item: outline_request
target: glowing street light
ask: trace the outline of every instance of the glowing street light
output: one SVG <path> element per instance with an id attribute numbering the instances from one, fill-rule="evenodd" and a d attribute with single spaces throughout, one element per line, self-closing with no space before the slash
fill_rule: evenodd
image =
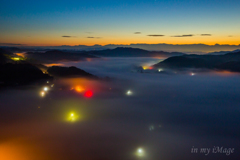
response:
<path id="1" fill-rule="evenodd" d="M 44 91 L 48 91 L 48 87 L 44 87 L 43 91 L 44 89 Z"/>
<path id="2" fill-rule="evenodd" d="M 191 73 L 191 76 L 195 76 L 195 73 Z"/>
<path id="3" fill-rule="evenodd" d="M 74 89 L 78 92 L 83 92 L 84 90 L 84 88 L 80 86 L 78 86 Z"/>
<path id="4" fill-rule="evenodd" d="M 89 90 L 84 93 L 84 97 L 89 98 L 91 98 L 93 95 L 93 91 Z"/>
<path id="5" fill-rule="evenodd" d="M 142 153 L 144 151 L 142 149 L 138 149 L 138 153 Z"/>
<path id="6" fill-rule="evenodd" d="M 130 90 L 128 90 L 126 94 L 129 96 L 132 95 L 132 91 Z"/>
<path id="7" fill-rule="evenodd" d="M 76 113 L 72 112 L 68 115 L 67 120 L 67 121 L 72 122 L 73 122 L 77 121 L 79 116 L 78 116 Z"/>
<path id="8" fill-rule="evenodd" d="M 39 94 L 43 97 L 45 96 L 45 92 L 43 91 Z"/>
<path id="9" fill-rule="evenodd" d="M 138 148 L 136 152 L 136 156 L 141 157 L 145 156 L 145 153 L 143 149 L 142 148 Z"/>

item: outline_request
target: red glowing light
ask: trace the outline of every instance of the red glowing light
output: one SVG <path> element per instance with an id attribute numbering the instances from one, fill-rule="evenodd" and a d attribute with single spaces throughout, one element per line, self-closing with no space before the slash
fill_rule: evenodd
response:
<path id="1" fill-rule="evenodd" d="M 90 90 L 89 90 L 84 93 L 84 97 L 91 98 L 93 96 L 93 92 Z"/>
<path id="2" fill-rule="evenodd" d="M 154 69 L 152 68 L 154 67 L 149 67 L 150 70 Z"/>

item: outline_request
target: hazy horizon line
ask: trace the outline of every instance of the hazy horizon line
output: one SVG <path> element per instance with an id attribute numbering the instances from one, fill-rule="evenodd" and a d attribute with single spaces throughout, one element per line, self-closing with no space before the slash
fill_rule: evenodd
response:
<path id="1" fill-rule="evenodd" d="M 114 49 L 118 47 L 126 47 L 137 48 L 152 51 L 159 51 L 174 52 L 197 53 L 201 53 L 199 52 L 206 53 L 210 52 L 231 51 L 239 49 L 240 49 L 240 44 L 236 45 L 226 44 L 219 44 L 217 43 L 213 45 L 204 44 L 204 43 L 184 44 L 176 44 L 158 43 L 156 44 L 140 43 L 122 44 L 111 44 L 101 45 L 97 44 L 91 45 L 73 45 L 75 46 L 70 45 L 50 46 L 29 46 L 17 44 L 16 45 L 5 45 L 7 44 L 13 44 L 11 43 L 0 43 L 1 47 L 9 47 L 25 48 L 46 49 L 54 49 L 75 50 L 84 50 L 86 51 L 95 50 Z M 6 44 L 2 46 L 1 45 Z"/>
<path id="2" fill-rule="evenodd" d="M 198 45 L 215 46 L 240 46 L 240 42 L 239 44 L 223 44 L 217 43 L 213 44 L 199 43 L 191 43 L 179 44 L 163 43 L 138 43 L 122 44 L 110 44 L 112 43 L 101 45 L 103 44 L 98 44 L 88 45 L 84 44 L 72 45 L 64 45 L 66 44 L 58 45 L 32 45 L 16 43 L 0 43 L 0 46 L 3 47 L 11 47 L 15 46 L 22 47 L 56 47 L 67 46 L 71 47 L 80 46 L 85 46 L 89 47 L 96 46 L 105 46 L 114 45 L 118 46 L 121 45 L 125 46 L 136 45 L 173 45 L 177 46 L 190 45 Z"/>

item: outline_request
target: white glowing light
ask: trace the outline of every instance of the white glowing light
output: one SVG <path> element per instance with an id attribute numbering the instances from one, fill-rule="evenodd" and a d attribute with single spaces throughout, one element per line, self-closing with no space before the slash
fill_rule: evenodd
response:
<path id="1" fill-rule="evenodd" d="M 132 91 L 130 90 L 128 90 L 126 94 L 128 95 L 132 95 Z"/>
<path id="2" fill-rule="evenodd" d="M 48 91 L 48 87 L 44 87 L 43 91 L 44 89 L 44 91 Z"/>
<path id="3" fill-rule="evenodd" d="M 135 154 L 136 154 L 136 156 L 140 157 L 144 157 L 145 155 L 145 153 L 143 149 L 142 148 L 138 148 Z"/>
<path id="4" fill-rule="evenodd" d="M 142 153 L 144 151 L 142 149 L 138 149 L 138 153 Z"/>
<path id="5" fill-rule="evenodd" d="M 191 73 L 191 76 L 194 76 L 195 74 L 196 73 Z"/>
<path id="6" fill-rule="evenodd" d="M 163 69 L 158 69 L 158 73 L 159 72 L 163 71 Z"/>

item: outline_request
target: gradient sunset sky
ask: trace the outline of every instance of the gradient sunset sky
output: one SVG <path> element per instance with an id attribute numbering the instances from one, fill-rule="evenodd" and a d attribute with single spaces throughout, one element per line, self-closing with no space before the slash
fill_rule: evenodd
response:
<path id="1" fill-rule="evenodd" d="M 240 44 L 240 0 L 74 0 L 51 0 L 45 1 L 21 0 L 1 0 L 0 11 L 0 43 L 3 44 L 7 43 L 29 45 L 30 46 L 49 46 L 68 45 L 121 44 L 140 43 L 155 44 L 159 43 L 178 44 L 189 44 L 202 43 L 211 45 L 216 44 Z"/>

